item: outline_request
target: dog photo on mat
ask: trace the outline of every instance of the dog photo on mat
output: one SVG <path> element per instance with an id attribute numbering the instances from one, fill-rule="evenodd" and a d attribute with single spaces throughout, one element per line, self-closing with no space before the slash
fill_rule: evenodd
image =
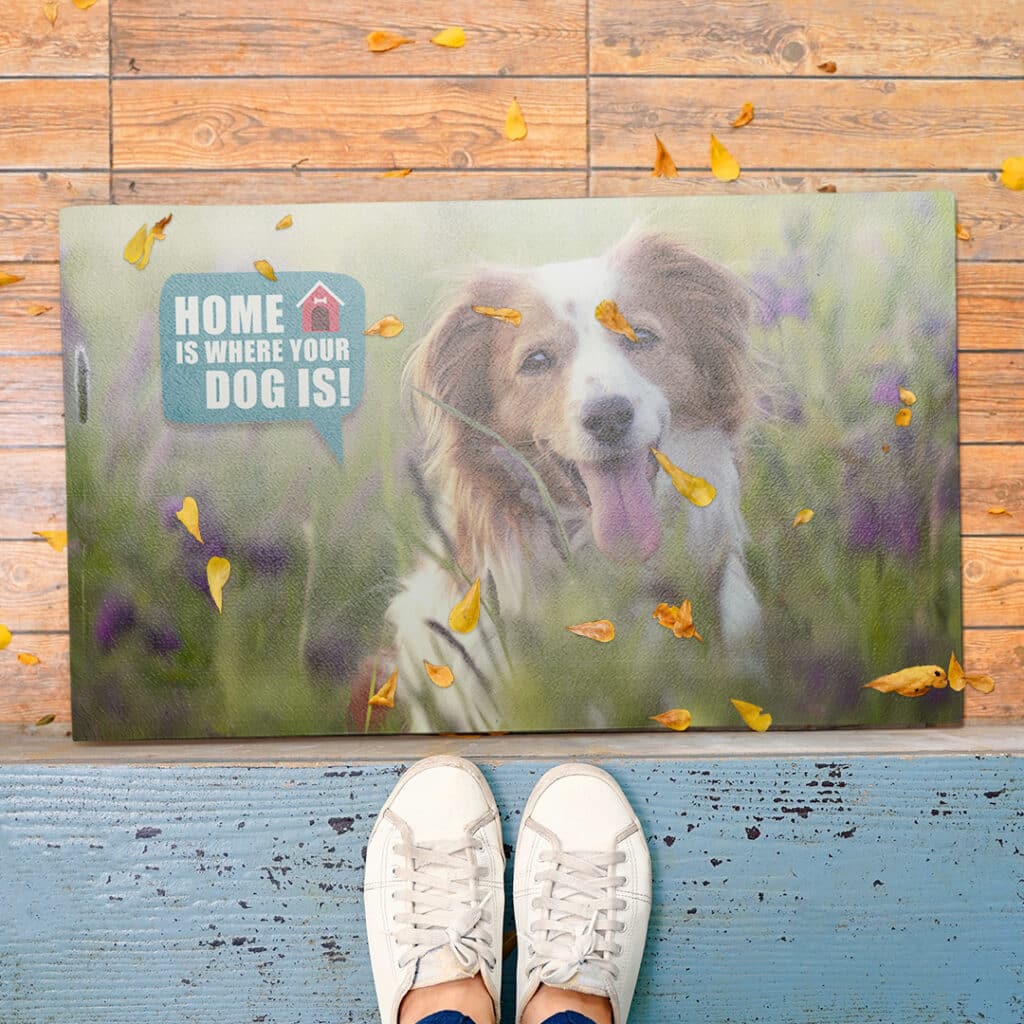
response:
<path id="1" fill-rule="evenodd" d="M 960 643 L 959 543 L 953 201 L 940 194 L 360 204 L 289 208 L 75 209 L 61 217 L 74 731 L 77 738 L 404 732 L 475 732 L 662 728 L 663 712 L 685 708 L 693 727 L 745 728 L 733 700 L 769 711 L 775 727 L 927 724 L 960 720 L 960 694 L 935 687 L 913 701 L 863 685 L 907 666 L 943 664 Z M 171 212 L 142 268 L 121 255 L 127 241 Z"/>

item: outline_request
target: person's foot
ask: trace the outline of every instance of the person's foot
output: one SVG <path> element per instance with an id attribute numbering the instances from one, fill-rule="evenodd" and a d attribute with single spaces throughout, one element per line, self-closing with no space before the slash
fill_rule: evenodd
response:
<path id="1" fill-rule="evenodd" d="M 651 900 L 651 860 L 642 827 L 621 789 L 606 772 L 588 764 L 566 764 L 548 771 L 536 785 L 525 808 L 515 854 L 514 903 L 518 939 L 517 1024 L 531 1024 L 559 1010 L 575 1010 L 593 1018 L 624 1024 L 629 1013 L 646 939 Z"/>
<path id="2" fill-rule="evenodd" d="M 381 810 L 367 846 L 364 892 L 367 931 L 373 975 L 383 1024 L 417 1020 L 439 1010 L 458 1010 L 484 1024 L 497 1019 L 500 996 L 504 859 L 499 816 L 490 789 L 477 767 L 459 757 L 439 756 L 420 761 L 403 775 Z"/>

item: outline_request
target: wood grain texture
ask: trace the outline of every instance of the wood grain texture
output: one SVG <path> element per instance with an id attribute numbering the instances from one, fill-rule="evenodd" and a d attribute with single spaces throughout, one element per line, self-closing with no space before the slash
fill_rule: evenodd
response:
<path id="1" fill-rule="evenodd" d="M 109 167 L 108 110 L 108 84 L 106 80 L 26 79 L 0 80 L 0 169 L 45 169 L 85 171 Z"/>
<path id="2" fill-rule="evenodd" d="M 978 626 L 1015 627 L 1024 625 L 1024 601 L 1024 537 L 966 537 L 962 541 L 963 597 L 963 623 L 965 627 Z"/>
<path id="3" fill-rule="evenodd" d="M 977 76 L 1020 77 L 1024 46 L 1023 20 L 1009 15 L 1004 0 L 973 0 L 968 4 L 952 4 L 937 0 L 869 0 L 858 4 L 823 5 L 813 0 L 764 0 L 752 4 L 728 0 L 698 0 L 683 5 L 671 0 L 646 0 L 625 4 L 610 0 L 593 0 L 591 11 L 591 66 L 593 73 L 709 75 L 821 75 L 817 64 L 835 60 L 840 76 Z"/>
<path id="4" fill-rule="evenodd" d="M 58 552 L 36 537 L 31 540 L 0 542 L 0 592 L 3 596 L 2 605 L 5 625 L 14 633 L 27 631 L 66 632 L 68 628 L 67 587 L 67 564 L 66 553 Z"/>
<path id="5" fill-rule="evenodd" d="M 115 167 L 122 170 L 141 168 L 287 168 L 305 158 L 310 168 L 437 168 L 582 167 L 586 166 L 585 87 L 583 80 L 421 79 L 393 79 L 385 91 L 376 80 L 259 79 L 191 80 L 116 80 L 113 86 L 114 108 L 113 145 Z M 518 97 L 528 125 L 528 138 L 515 142 L 503 138 L 505 112 L 513 97 Z"/>
<path id="6" fill-rule="evenodd" d="M 1020 124 L 1024 114 L 1024 88 L 994 89 L 991 82 L 963 80 L 761 80 L 755 86 L 747 79 L 594 78 L 591 82 L 590 102 L 592 163 L 595 168 L 651 168 L 653 133 L 658 132 L 679 167 L 698 170 L 709 167 L 709 132 L 718 133 L 744 169 L 751 170 L 919 169 L 992 171 L 1020 147 Z M 756 104 L 756 118 L 752 126 L 736 131 L 727 126 L 747 100 Z"/>
<path id="7" fill-rule="evenodd" d="M 585 0 L 495 0 L 483 7 L 474 0 L 449 0 L 443 6 L 421 2 L 399 5 L 381 0 L 360 3 L 357 8 L 327 0 L 280 0 L 271 7 L 256 0 L 238 0 L 203 6 L 187 0 L 135 0 L 129 5 L 115 5 L 113 12 L 113 71 L 116 76 L 133 75 L 130 59 L 140 75 L 221 75 L 226 76 L 299 74 L 384 76 L 421 75 L 505 75 L 584 74 L 586 70 Z M 368 30 L 385 29 L 417 40 L 389 53 L 371 54 L 364 41 Z M 467 40 L 464 48 L 455 50 L 434 46 L 428 41 L 444 26 L 464 26 Z"/>
<path id="8" fill-rule="evenodd" d="M 61 334 L 59 294 L 42 295 L 31 300 L 17 299 L 5 299 L 0 291 L 0 357 L 11 355 L 42 354 L 50 355 L 59 354 L 61 350 Z M 49 307 L 45 312 L 36 315 L 31 308 L 36 305 L 44 305 Z"/>
<path id="9" fill-rule="evenodd" d="M 70 725 L 69 647 L 67 634 L 16 634 L 9 648 L 0 652 L 0 723 L 18 723 L 29 727 L 46 714 L 55 714 L 55 722 L 50 728 L 56 731 Z M 39 664 L 28 666 L 18 662 L 16 656 L 20 652 L 32 653 L 40 659 Z"/>
<path id="10" fill-rule="evenodd" d="M 967 629 L 964 638 L 964 668 L 971 673 L 984 672 L 993 676 L 997 684 L 992 694 L 982 694 L 970 688 L 965 692 L 965 719 L 971 721 L 1024 721 L 1024 630 L 981 630 Z"/>
<path id="11" fill-rule="evenodd" d="M 964 353 L 958 359 L 959 377 L 960 436 L 962 442 L 1019 442 L 1024 436 L 1024 353 Z"/>
<path id="12" fill-rule="evenodd" d="M 62 371 L 61 357 L 55 356 L 10 356 L 0 358 L 0 444 L 4 447 L 18 447 L 28 445 L 64 445 Z"/>
<path id="13" fill-rule="evenodd" d="M 1024 445 L 1008 445 L 978 446 L 970 445 L 961 447 L 961 527 L 964 534 L 1001 535 L 1024 532 Z M 996 506 L 1006 507 L 1012 516 L 989 515 L 988 509 Z"/>
<path id="14" fill-rule="evenodd" d="M 1024 206 L 1018 193 L 1007 189 L 999 183 L 999 174 L 993 171 L 964 173 L 838 172 L 821 171 L 806 175 L 797 171 L 776 173 L 744 170 L 740 178 L 733 182 L 720 182 L 707 171 L 682 171 L 676 179 L 653 178 L 650 171 L 656 149 L 652 131 L 646 140 L 639 138 L 636 159 L 651 161 L 645 171 L 595 170 L 591 176 L 591 194 L 597 196 L 640 195 L 700 195 L 810 193 L 825 185 L 834 185 L 839 193 L 870 191 L 912 191 L 939 190 L 953 192 L 957 198 L 957 217 L 972 233 L 972 240 L 958 244 L 957 253 L 959 261 L 1024 259 Z M 723 140 L 730 145 L 735 134 L 738 149 L 745 139 L 742 133 L 723 135 Z"/>
<path id="15" fill-rule="evenodd" d="M 806 1020 L 822 1024 L 888 1024 L 892 1021 L 1017 1020 L 1024 1009 L 1021 980 L 1022 759 L 1018 757 L 817 758 L 602 762 L 636 808 L 650 849 L 655 886 L 650 930 L 630 1022 Z M 158 1005 L 163 1019 L 285 1022 L 368 1021 L 376 1018 L 362 907 L 363 851 L 380 807 L 405 765 L 393 762 L 298 767 L 9 766 L 0 770 L 0 892 L 11 937 L 0 949 L 7 1005 L 18 1021 L 101 1019 L 112 1024 L 149 1024 Z M 500 809 L 504 841 L 514 853 L 521 808 L 538 777 L 552 763 L 527 760 L 481 765 Z M 508 1017 L 515 973 L 507 960 L 503 1004 Z M 828 946 L 828 970 L 807 970 Z"/>
<path id="16" fill-rule="evenodd" d="M 55 24 L 51 25 L 44 14 L 42 0 L 5 0 L 0 28 L 0 66 L 4 75 L 25 75 L 55 77 L 96 75 L 106 79 L 108 71 L 108 34 L 109 12 L 107 0 L 100 0 L 88 11 L 78 10 L 72 3 L 61 3 Z"/>
<path id="17" fill-rule="evenodd" d="M 1005 263 L 983 264 L 961 263 L 958 267 L 958 346 L 962 350 L 1024 349 L 1024 263 Z M 1021 256 L 1024 257 L 1024 230 L 1020 234 Z"/>
<path id="18" fill-rule="evenodd" d="M 63 529 L 65 524 L 65 454 L 63 448 L 35 449 L 0 448 L 0 539 L 31 540 L 33 531 Z"/>

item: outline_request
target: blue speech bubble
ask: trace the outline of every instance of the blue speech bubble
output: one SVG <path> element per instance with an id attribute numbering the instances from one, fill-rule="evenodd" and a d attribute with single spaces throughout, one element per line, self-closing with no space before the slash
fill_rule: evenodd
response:
<path id="1" fill-rule="evenodd" d="M 344 274 L 283 271 L 272 282 L 255 273 L 171 274 L 162 290 L 160 304 L 160 348 L 164 417 L 174 422 L 207 424 L 299 420 L 309 420 L 339 460 L 343 461 L 342 417 L 353 410 L 362 396 L 365 368 L 365 295 L 359 282 Z"/>

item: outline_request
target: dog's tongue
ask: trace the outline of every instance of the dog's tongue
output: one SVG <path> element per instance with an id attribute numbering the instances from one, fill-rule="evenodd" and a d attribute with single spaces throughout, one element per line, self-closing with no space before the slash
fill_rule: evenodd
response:
<path id="1" fill-rule="evenodd" d="M 610 462 L 576 463 L 588 493 L 591 504 L 592 529 L 597 546 L 608 557 L 619 561 L 645 560 L 655 553 L 660 543 L 660 525 L 657 518 L 652 485 L 648 477 L 648 455 L 646 449 L 626 458 Z"/>

